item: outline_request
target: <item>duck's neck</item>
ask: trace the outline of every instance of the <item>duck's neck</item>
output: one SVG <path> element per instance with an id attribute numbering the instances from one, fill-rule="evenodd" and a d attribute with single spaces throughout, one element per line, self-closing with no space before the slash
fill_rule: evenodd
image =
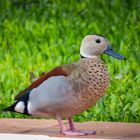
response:
<path id="1" fill-rule="evenodd" d="M 98 58 L 98 56 L 94 56 L 84 55 L 85 56 L 81 55 L 80 54 L 81 58 L 92 58 L 90 59 L 94 58 Z"/>

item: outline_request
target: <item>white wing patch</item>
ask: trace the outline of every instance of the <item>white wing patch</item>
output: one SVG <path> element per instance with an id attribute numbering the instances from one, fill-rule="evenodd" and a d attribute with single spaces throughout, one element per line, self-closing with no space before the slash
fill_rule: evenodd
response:
<path id="1" fill-rule="evenodd" d="M 16 105 L 14 109 L 17 113 L 18 112 L 23 113 L 24 111 L 25 105 L 23 101 L 19 101 Z"/>

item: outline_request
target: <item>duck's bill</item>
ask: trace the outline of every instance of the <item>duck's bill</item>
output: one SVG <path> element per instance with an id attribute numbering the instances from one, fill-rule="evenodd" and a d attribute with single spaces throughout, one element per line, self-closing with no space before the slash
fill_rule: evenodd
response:
<path id="1" fill-rule="evenodd" d="M 112 49 L 111 45 L 108 45 L 106 50 L 104 50 L 104 52 L 102 53 L 104 53 L 111 56 L 121 60 L 125 60 L 125 57 L 119 54 Z"/>

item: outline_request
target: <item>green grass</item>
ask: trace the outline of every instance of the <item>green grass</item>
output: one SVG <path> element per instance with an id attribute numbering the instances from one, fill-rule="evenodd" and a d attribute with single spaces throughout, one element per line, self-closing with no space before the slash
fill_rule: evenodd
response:
<path id="1" fill-rule="evenodd" d="M 20 91 L 30 84 L 30 77 L 29 73 L 32 72 L 38 77 L 40 73 L 48 71 L 61 64 L 74 62 L 80 58 L 79 51 L 80 43 L 83 37 L 88 34 L 92 34 L 96 33 L 104 35 L 108 38 L 114 48 L 120 53 L 124 55 L 127 59 L 126 61 L 120 61 L 111 57 L 103 55 L 101 57 L 105 62 L 107 64 L 111 79 L 110 86 L 107 91 L 107 94 L 100 99 L 96 106 L 81 114 L 74 117 L 75 121 L 99 120 L 104 121 L 115 121 L 136 122 L 140 122 L 140 46 L 140 5 L 140 1 L 134 0 L 115 0 L 109 1 L 101 0 L 64 0 L 57 0 L 53 1 L 49 0 L 6 0 L 1 0 L 0 5 L 0 110 L 14 102 L 14 96 Z M 13 113 L 6 113 L 0 112 L 0 118 L 11 117 L 26 117 L 26 116 Z"/>

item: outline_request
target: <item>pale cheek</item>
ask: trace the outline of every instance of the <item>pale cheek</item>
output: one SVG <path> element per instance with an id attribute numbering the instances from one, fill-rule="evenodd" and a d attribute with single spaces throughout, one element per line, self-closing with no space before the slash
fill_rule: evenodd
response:
<path id="1" fill-rule="evenodd" d="M 107 45 L 109 45 L 105 43 L 102 45 L 102 49 L 103 51 L 107 49 Z"/>
<path id="2" fill-rule="evenodd" d="M 102 49 L 101 50 L 101 46 L 97 45 L 99 46 L 96 45 L 96 47 L 92 48 L 92 52 L 96 55 L 99 55 L 100 54 Z"/>

